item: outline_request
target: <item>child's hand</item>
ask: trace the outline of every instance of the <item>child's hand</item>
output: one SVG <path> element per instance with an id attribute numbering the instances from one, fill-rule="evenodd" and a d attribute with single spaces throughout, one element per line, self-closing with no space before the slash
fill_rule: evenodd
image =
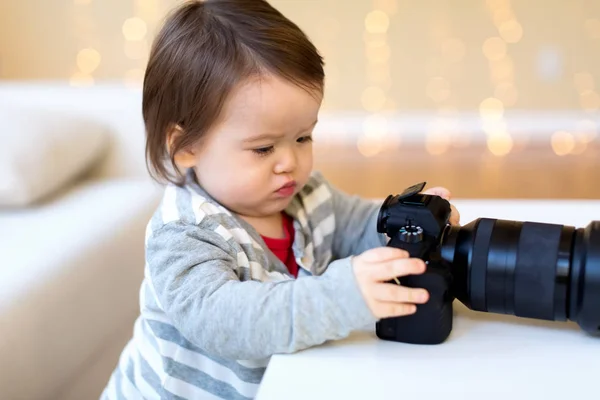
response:
<path id="1" fill-rule="evenodd" d="M 441 197 L 446 200 L 450 201 L 451 197 L 451 194 L 449 190 L 443 187 L 435 187 L 427 190 L 423 192 L 423 194 L 436 195 Z M 459 226 L 460 224 L 460 214 L 454 205 L 451 204 L 451 212 L 449 220 L 449 224 Z"/>
<path id="2" fill-rule="evenodd" d="M 352 263 L 355 275 L 362 294 L 369 308 L 377 319 L 413 314 L 416 310 L 416 304 L 428 302 L 429 294 L 425 289 L 404 287 L 393 283 L 385 283 L 399 276 L 422 274 L 427 268 L 422 260 L 415 258 L 409 258 L 408 252 L 397 248 L 389 247 L 379 247 L 365 251 L 352 259 Z"/>

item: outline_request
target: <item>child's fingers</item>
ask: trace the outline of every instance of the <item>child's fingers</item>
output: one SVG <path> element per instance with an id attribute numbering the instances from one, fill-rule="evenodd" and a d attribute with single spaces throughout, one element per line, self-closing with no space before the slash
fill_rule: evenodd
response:
<path id="1" fill-rule="evenodd" d="M 428 301 L 429 297 L 427 290 L 419 288 L 411 288 L 389 283 L 378 284 L 374 291 L 374 295 L 375 299 L 382 302 L 401 303 L 425 303 Z"/>
<path id="2" fill-rule="evenodd" d="M 451 200 L 451 192 L 447 189 L 443 187 L 435 187 L 427 190 L 423 192 L 423 194 L 436 195 L 441 197 L 447 200 Z M 451 204 L 451 213 L 449 221 L 451 225 L 460 225 L 460 215 L 456 207 Z"/>
<path id="3" fill-rule="evenodd" d="M 416 258 L 410 259 L 399 259 L 377 264 L 370 266 L 370 275 L 373 280 L 378 281 L 388 281 L 397 277 L 415 274 L 420 274 L 424 272 L 426 267 L 424 261 Z"/>
<path id="4" fill-rule="evenodd" d="M 451 196 L 451 192 L 447 189 L 443 187 L 435 187 L 427 190 L 423 192 L 423 194 L 436 195 L 441 197 L 447 200 L 450 200 Z"/>
<path id="5" fill-rule="evenodd" d="M 378 305 L 378 313 L 381 318 L 387 318 L 404 316 L 413 314 L 417 311 L 416 305 L 412 304 L 400 303 L 384 303 Z"/>
<path id="6" fill-rule="evenodd" d="M 408 257 L 408 252 L 404 250 L 397 248 L 388 246 L 386 247 L 379 247 L 368 250 L 361 254 L 361 258 L 366 262 L 371 263 L 378 263 L 396 259 L 404 259 Z"/>
<path id="7" fill-rule="evenodd" d="M 455 206 L 451 205 L 451 214 L 449 220 L 449 221 L 451 225 L 460 226 L 460 214 L 458 210 L 457 210 Z"/>

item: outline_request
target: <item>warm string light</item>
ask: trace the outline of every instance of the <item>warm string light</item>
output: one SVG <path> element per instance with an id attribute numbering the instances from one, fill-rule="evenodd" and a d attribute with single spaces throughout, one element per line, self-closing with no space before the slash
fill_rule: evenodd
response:
<path id="1" fill-rule="evenodd" d="M 337 59 L 334 55 L 339 45 L 339 35 L 341 28 L 339 20 L 333 17 L 324 17 L 320 25 L 319 30 L 321 33 L 320 37 L 321 41 L 317 47 L 323 51 L 323 53 L 326 57 L 325 67 L 326 84 L 329 89 L 335 89 L 340 83 L 340 71 L 337 65 L 330 61 Z"/>
<path id="2" fill-rule="evenodd" d="M 463 147 L 468 145 L 468 137 L 462 132 L 460 132 L 458 125 L 457 111 L 449 107 L 441 107 L 438 111 L 436 116 L 429 125 L 425 142 L 425 148 L 428 153 L 432 155 L 440 155 L 446 153 L 453 144 L 457 147 Z"/>
<path id="3" fill-rule="evenodd" d="M 572 132 L 565 130 L 555 131 L 550 140 L 551 147 L 555 154 L 559 156 L 574 155 L 579 155 L 584 153 L 587 149 L 589 144 L 594 141 L 598 134 L 598 127 L 595 121 L 588 119 L 582 119 L 577 123 Z"/>
<path id="4" fill-rule="evenodd" d="M 596 138 L 598 133 L 598 128 L 596 122 L 590 120 L 584 119 L 580 120 L 575 128 L 574 137 L 576 142 L 575 147 L 572 153 L 577 155 L 581 154 L 587 150 L 589 144 L 593 142 Z"/>
<path id="5" fill-rule="evenodd" d="M 564 131 L 557 131 L 552 135 L 551 140 L 551 145 L 554 151 L 557 155 L 562 156 L 569 154 L 575 147 L 575 140 L 573 136 L 570 132 Z"/>
<path id="6" fill-rule="evenodd" d="M 551 146 L 554 152 L 561 157 L 569 154 L 576 155 L 582 154 L 586 151 L 589 144 L 595 140 L 598 128 L 595 122 L 590 119 L 582 119 L 578 123 L 573 132 L 563 131 L 559 131 L 555 132 L 551 139 Z M 600 96 L 597 91 L 596 82 L 593 75 L 587 71 L 578 71 L 573 76 L 573 85 L 575 90 L 579 96 L 580 108 L 587 113 L 596 113 L 600 108 Z M 595 40 L 600 39 L 600 20 L 596 18 L 589 18 L 583 24 L 584 30 L 591 40 Z"/>
<path id="7" fill-rule="evenodd" d="M 74 0 L 74 23 L 75 33 L 82 47 L 78 52 L 75 59 L 76 70 L 72 74 L 70 80 L 70 85 L 78 87 L 92 86 L 95 82 L 93 74 L 100 66 L 102 59 L 100 52 L 90 45 L 94 38 L 90 33 L 93 29 L 92 20 L 92 10 L 90 9 L 92 0 Z"/>
<path id="8" fill-rule="evenodd" d="M 122 33 L 124 40 L 124 46 L 123 48 L 125 56 L 133 63 L 132 67 L 125 71 L 123 78 L 124 83 L 128 86 L 133 87 L 139 87 L 143 82 L 146 64 L 150 46 L 149 35 L 150 25 L 159 19 L 159 0 L 133 0 L 134 15 L 126 19 L 122 25 Z"/>
<path id="9" fill-rule="evenodd" d="M 340 20 L 334 16 L 328 16 L 322 15 L 317 27 L 316 28 L 320 33 L 315 39 L 319 41 L 314 43 L 324 59 L 325 84 L 326 92 L 333 90 L 335 93 L 342 80 L 340 69 L 335 61 L 340 58 L 338 53 L 339 49 L 341 27 Z M 329 149 L 335 140 L 333 135 L 326 134 L 332 132 L 344 132 L 344 122 L 334 120 L 328 121 L 325 128 L 321 129 L 321 124 L 316 125 L 314 133 L 321 149 Z M 323 99 L 322 109 L 328 109 L 331 97 L 326 94 Z"/>
<path id="10" fill-rule="evenodd" d="M 87 48 L 79 51 L 76 58 L 76 63 L 78 67 L 81 74 L 90 76 L 96 70 L 100 64 L 101 60 L 101 56 L 99 52 L 92 48 Z"/>
<path id="11" fill-rule="evenodd" d="M 503 102 L 494 97 L 490 97 L 480 102 L 479 111 L 483 125 L 483 129 L 487 136 L 487 146 L 490 152 L 496 156 L 504 156 L 510 153 L 513 148 L 514 142 L 508 131 L 504 115 L 505 110 Z"/>
<path id="12" fill-rule="evenodd" d="M 600 96 L 596 90 L 596 83 L 592 74 L 586 71 L 574 73 L 573 82 L 575 89 L 579 95 L 580 105 L 584 111 L 592 113 L 598 111 L 600 108 Z"/>
<path id="13" fill-rule="evenodd" d="M 577 122 L 575 129 L 575 135 L 578 141 L 586 144 L 586 145 L 594 141 L 598 134 L 598 127 L 595 121 L 588 119 L 584 119 Z"/>
<path id="14" fill-rule="evenodd" d="M 515 16 L 509 0 L 486 0 L 497 31 L 481 43 L 481 51 L 489 64 L 491 81 L 493 86 L 488 98 L 481 101 L 479 111 L 489 150 L 493 155 L 502 156 L 515 150 L 517 137 L 514 132 L 509 133 L 505 118 L 505 111 L 516 105 L 519 99 L 519 92 L 515 84 L 515 64 L 510 55 L 511 46 L 523 39 L 523 28 Z M 357 142 L 358 149 L 366 156 L 377 155 L 388 147 L 392 126 L 384 112 L 394 106 L 390 98 L 392 50 L 389 43 L 389 32 L 393 16 L 398 10 L 398 0 L 372 0 L 373 8 L 364 18 L 364 49 L 367 62 L 366 75 L 367 82 L 361 97 L 363 108 L 371 114 L 363 123 L 363 133 Z M 462 146 L 469 144 L 463 135 L 452 136 L 453 126 L 457 120 L 454 113 L 448 111 L 449 102 L 453 97 L 453 77 L 439 68 L 464 61 L 467 49 L 463 41 L 444 32 L 438 42 L 439 54 L 438 70 L 430 75 L 424 86 L 425 93 L 440 111 L 431 125 L 427 137 L 427 150 L 432 154 L 443 154 L 453 145 Z M 600 111 L 600 85 L 591 73 L 582 69 L 572 75 L 572 85 L 577 94 L 581 110 L 590 114 L 588 119 L 581 119 L 579 126 L 558 131 L 551 135 L 550 144 L 553 151 L 560 156 L 583 153 L 598 136 L 598 128 L 591 114 Z M 124 19 L 121 27 L 123 38 L 123 51 L 131 65 L 122 72 L 125 83 L 138 86 L 143 80 L 145 62 L 148 54 L 152 23 L 158 19 L 158 0 L 135 0 L 136 7 L 132 17 Z M 105 61 L 91 30 L 93 0 L 73 0 L 75 15 L 75 27 L 80 43 L 73 60 L 74 68 L 70 83 L 75 86 L 94 85 L 95 76 Z M 600 39 L 600 18 L 587 18 L 580 27 L 591 41 Z M 334 65 L 326 64 L 329 85 L 339 82 L 339 69 Z M 335 38 L 340 26 L 336 19 L 330 18 L 324 26 L 331 27 L 331 38 Z"/>
<path id="15" fill-rule="evenodd" d="M 382 151 L 385 145 L 385 140 L 388 134 L 388 122 L 386 118 L 380 115 L 374 114 L 367 117 L 363 123 L 363 133 L 359 138 L 357 142 L 357 146 L 362 155 L 368 157 L 374 156 Z"/>
<path id="16" fill-rule="evenodd" d="M 504 114 L 505 108 L 515 106 L 518 100 L 518 91 L 514 83 L 514 62 L 508 53 L 509 45 L 517 43 L 523 38 L 523 29 L 516 17 L 512 8 L 510 0 L 487 0 L 486 2 L 494 24 L 499 34 L 488 38 L 482 44 L 482 53 L 488 61 L 490 69 L 490 79 L 494 87 L 494 96 L 483 100 L 480 104 L 479 111 L 484 131 L 487 137 L 487 148 L 493 155 L 501 157 L 510 153 L 514 147 L 514 140 L 507 129 Z"/>
<path id="17" fill-rule="evenodd" d="M 365 16 L 364 25 L 365 29 L 363 35 L 365 46 L 365 55 L 367 64 L 366 71 L 366 78 L 367 86 L 362 93 L 361 102 L 364 109 L 370 113 L 364 122 L 362 132 L 357 141 L 357 148 L 364 157 L 372 157 L 386 149 L 399 145 L 399 137 L 391 137 L 389 123 L 383 112 L 394 107 L 393 101 L 389 97 L 389 91 L 391 87 L 391 70 L 390 66 L 391 50 L 388 40 L 388 32 L 391 24 L 390 17 L 397 12 L 397 0 L 373 0 L 373 10 Z"/>
<path id="18" fill-rule="evenodd" d="M 430 36 L 440 52 L 429 60 L 430 67 L 428 72 L 430 77 L 425 86 L 425 94 L 435 105 L 438 109 L 435 117 L 429 125 L 425 141 L 425 150 L 431 155 L 440 155 L 448 151 L 451 146 L 458 147 L 466 147 L 469 143 L 470 139 L 467 133 L 459 129 L 458 113 L 452 106 L 452 87 L 450 79 L 460 79 L 457 75 L 461 73 L 463 69 L 457 68 L 458 64 L 464 61 L 467 50 L 466 44 L 459 38 L 452 36 L 445 16 L 441 14 L 433 14 L 430 21 Z"/>
<path id="19" fill-rule="evenodd" d="M 146 38 L 148 31 L 147 23 L 141 18 L 136 15 L 125 20 L 122 26 L 122 33 L 125 40 L 124 49 L 126 56 L 134 62 L 142 60 L 146 55 L 148 48 Z M 138 66 L 127 70 L 124 75 L 124 81 L 127 86 L 138 87 L 143 80 L 144 71 L 138 63 Z"/>
<path id="20" fill-rule="evenodd" d="M 574 155 L 579 155 L 584 153 L 588 149 L 588 145 L 594 141 L 598 134 L 598 127 L 596 122 L 590 119 L 582 119 L 577 123 L 572 132 L 565 130 L 561 130 L 557 131 L 552 135 L 550 143 L 555 154 L 559 156 Z"/>
<path id="21" fill-rule="evenodd" d="M 573 132 L 564 131 L 558 131 L 554 133 L 551 139 L 551 146 L 554 152 L 560 156 L 565 156 L 570 154 L 577 155 L 584 153 L 587 149 L 589 144 L 594 141 L 598 133 L 598 128 L 596 123 L 591 119 L 581 119 L 577 124 Z M 573 76 L 573 86 L 579 97 L 580 106 L 583 111 L 591 114 L 600 111 L 600 96 L 597 91 L 596 82 L 593 75 L 587 71 L 578 71 Z M 596 40 L 600 39 L 600 19 L 596 18 L 589 18 L 584 21 L 583 28 L 588 37 L 592 40 Z"/>

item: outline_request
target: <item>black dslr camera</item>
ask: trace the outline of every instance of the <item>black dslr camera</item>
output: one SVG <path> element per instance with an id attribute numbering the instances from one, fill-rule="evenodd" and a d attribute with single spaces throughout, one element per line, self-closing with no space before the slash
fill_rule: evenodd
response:
<path id="1" fill-rule="evenodd" d="M 407 188 L 402 194 L 387 197 L 380 209 L 377 224 L 378 232 L 387 234 L 390 239 L 389 246 L 407 250 L 411 255 L 427 262 L 426 272 L 420 275 L 410 275 L 399 279 L 401 285 L 426 289 L 431 294 L 428 303 L 417 305 L 417 312 L 409 316 L 381 319 L 376 325 L 376 333 L 379 339 L 416 344 L 440 344 L 451 334 L 453 313 L 452 304 L 455 297 L 471 310 L 514 315 L 520 317 L 548 320 L 570 320 L 578 323 L 582 330 L 593 335 L 600 335 L 600 221 L 593 221 L 585 228 L 541 223 L 479 218 L 462 227 L 450 226 L 448 222 L 451 210 L 449 202 L 439 196 L 422 194 L 425 182 Z"/>

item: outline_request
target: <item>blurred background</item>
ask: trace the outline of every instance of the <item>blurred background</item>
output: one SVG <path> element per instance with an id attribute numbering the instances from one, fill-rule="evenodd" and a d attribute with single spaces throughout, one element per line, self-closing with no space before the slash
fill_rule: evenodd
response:
<path id="1" fill-rule="evenodd" d="M 476 217 L 528 218 L 572 224 L 597 218 L 600 200 L 600 0 L 270 0 L 273 5 L 304 29 L 326 60 L 326 96 L 315 134 L 315 166 L 342 191 L 382 199 L 420 181 L 450 188 L 465 223 Z M 0 386 L 0 399 L 61 400 L 98 399 L 129 339 L 139 311 L 140 286 L 145 262 L 144 242 L 147 223 L 164 193 L 149 178 L 144 161 L 144 128 L 141 113 L 141 85 L 151 43 L 166 14 L 179 2 L 172 0 L 0 0 L 0 255 L 0 361 Z"/>
<path id="2" fill-rule="evenodd" d="M 384 196 L 418 180 L 448 187 L 458 197 L 598 198 L 600 194 L 598 136 L 600 101 L 600 1 L 587 0 L 271 0 L 272 4 L 296 23 L 310 36 L 325 58 L 327 78 L 326 94 L 320 123 L 315 134 L 316 165 L 343 189 L 369 196 Z M 64 80 L 74 87 L 89 87 L 110 82 L 140 88 L 151 42 L 166 13 L 179 2 L 172 0 L 4 0 L 0 1 L 0 80 Z"/>

